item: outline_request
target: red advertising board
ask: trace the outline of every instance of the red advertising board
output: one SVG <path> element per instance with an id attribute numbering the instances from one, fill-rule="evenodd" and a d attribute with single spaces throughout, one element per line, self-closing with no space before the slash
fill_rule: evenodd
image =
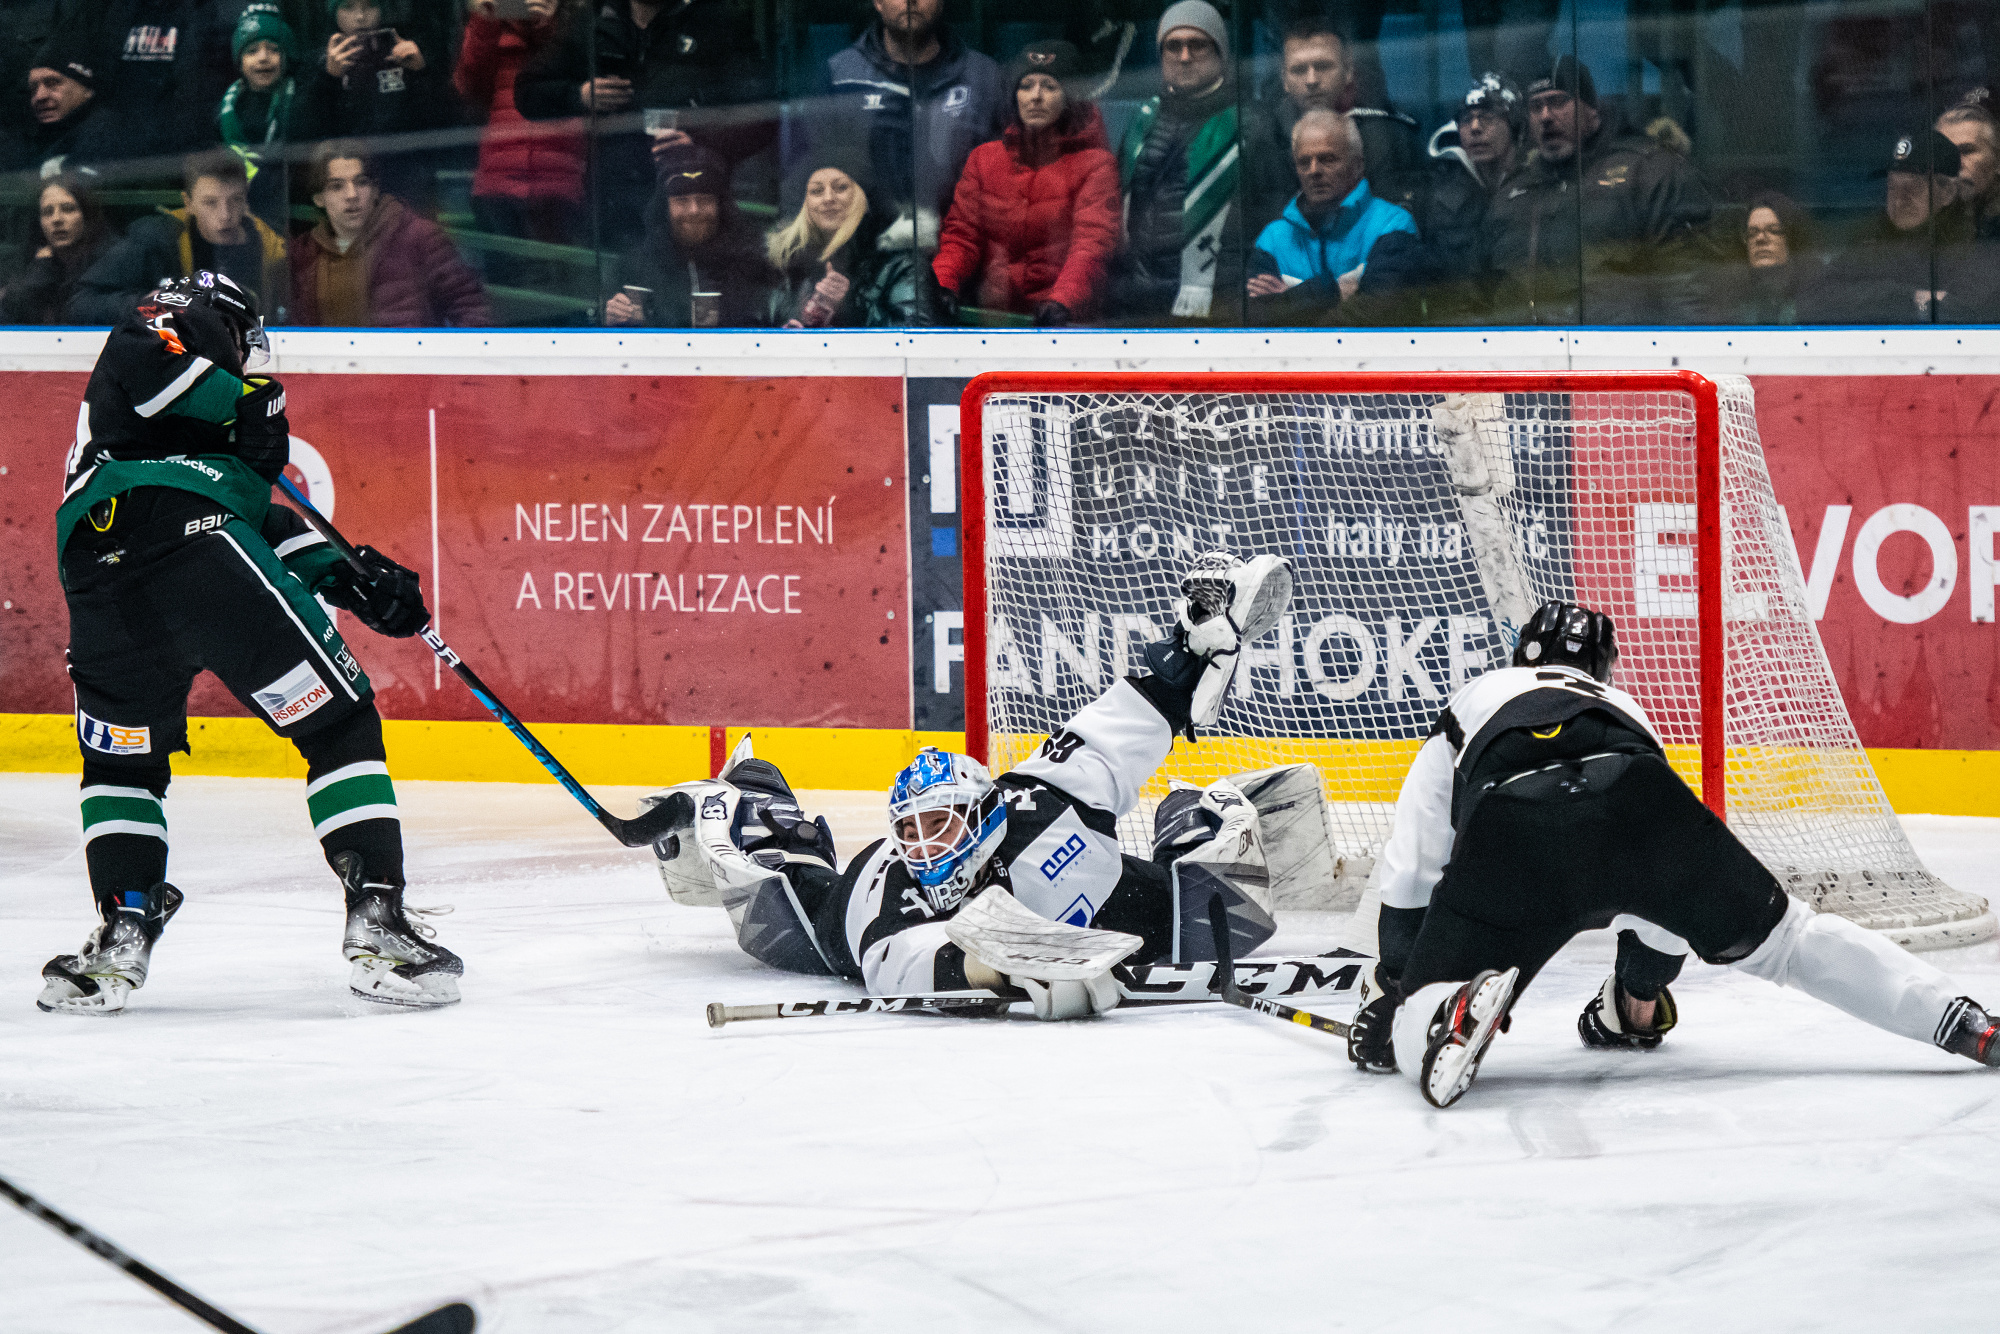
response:
<path id="1" fill-rule="evenodd" d="M 1785 508 L 1823 641 L 1861 738 L 1870 747 L 2000 750 L 2000 632 L 1995 626 L 1996 538 L 2000 538 L 2000 376 L 1754 377 L 1759 429 L 1778 498 Z"/>
<path id="2" fill-rule="evenodd" d="M 353 541 L 370 543 L 421 573 L 444 636 L 522 716 L 536 721 L 907 728 L 910 720 L 902 390 L 899 378 L 598 377 L 302 375 L 287 378 L 296 475 Z M 84 375 L 45 373 L 0 375 L 10 419 L 0 458 L 0 579 L 8 606 L 0 616 L 0 712 L 66 712 L 72 705 L 61 663 L 68 625 L 55 573 L 51 522 Z M 486 714 L 417 641 L 388 642 L 362 632 L 354 638 L 388 718 L 481 719 Z M 243 712 L 206 676 L 190 706 L 196 715 Z"/>

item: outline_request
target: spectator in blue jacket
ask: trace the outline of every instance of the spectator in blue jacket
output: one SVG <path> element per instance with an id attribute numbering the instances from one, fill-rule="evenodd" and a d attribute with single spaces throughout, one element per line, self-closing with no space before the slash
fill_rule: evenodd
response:
<path id="1" fill-rule="evenodd" d="M 1414 284 L 1420 278 L 1421 256 L 1416 225 L 1407 210 L 1373 196 L 1365 179 L 1366 161 L 1362 138 L 1351 117 L 1314 107 L 1301 116 L 1292 133 L 1292 155 L 1301 188 L 1279 217 L 1259 234 L 1252 254 L 1247 289 L 1252 324 L 1304 324 L 1372 322 L 1386 314 L 1390 296 Z"/>

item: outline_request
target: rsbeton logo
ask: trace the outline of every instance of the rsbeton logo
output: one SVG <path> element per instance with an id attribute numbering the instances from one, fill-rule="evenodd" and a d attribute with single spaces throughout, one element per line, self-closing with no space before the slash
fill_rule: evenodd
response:
<path id="1" fill-rule="evenodd" d="M 288 725 L 307 716 L 332 698 L 332 691 L 313 671 L 307 662 L 301 661 L 294 669 L 266 686 L 253 692 L 255 700 L 279 726 Z"/>

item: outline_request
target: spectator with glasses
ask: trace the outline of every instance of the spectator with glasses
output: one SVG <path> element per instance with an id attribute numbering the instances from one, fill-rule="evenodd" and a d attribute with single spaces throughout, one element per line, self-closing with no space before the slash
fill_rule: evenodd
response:
<path id="1" fill-rule="evenodd" d="M 1177 322 L 1240 323 L 1243 317 L 1242 210 L 1238 197 L 1240 156 L 1236 86 L 1229 72 L 1229 45 L 1223 18 L 1207 0 L 1180 0 L 1164 11 L 1157 28 L 1164 91 L 1137 109 L 1118 153 L 1127 243 L 1115 285 L 1115 312 L 1124 322 L 1156 325 Z"/>

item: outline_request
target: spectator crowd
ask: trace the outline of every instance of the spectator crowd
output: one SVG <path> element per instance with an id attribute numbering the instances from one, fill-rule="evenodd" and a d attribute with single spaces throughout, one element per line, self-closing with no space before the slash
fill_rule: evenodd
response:
<path id="1" fill-rule="evenodd" d="M 160 278 L 209 267 L 256 293 L 270 323 L 395 328 L 570 322 L 659 327 L 891 327 L 964 323 L 1150 326 L 1881 324 L 2000 322 L 2000 144 L 1987 90 L 1953 90 L 1932 122 L 1881 126 L 1863 216 L 1826 217 L 1763 181 L 1707 179 L 1688 129 L 1667 115 L 1633 124 L 1634 99 L 1602 97 L 1586 63 L 1484 36 L 1467 49 L 1507 66 L 1476 79 L 1432 133 L 1393 105 L 1355 32 L 1382 25 L 1373 9 L 1308 12 L 1281 27 L 1275 61 L 1242 60 L 1231 44 L 1245 31 L 1208 0 L 1175 0 L 1142 26 L 1101 3 L 998 60 L 968 45 L 934 0 L 858 0 L 859 36 L 821 59 L 817 95 L 785 106 L 749 7 L 722 0 L 3 0 L 9 108 L 0 118 L 0 315 L 7 323 L 108 324 Z"/>

